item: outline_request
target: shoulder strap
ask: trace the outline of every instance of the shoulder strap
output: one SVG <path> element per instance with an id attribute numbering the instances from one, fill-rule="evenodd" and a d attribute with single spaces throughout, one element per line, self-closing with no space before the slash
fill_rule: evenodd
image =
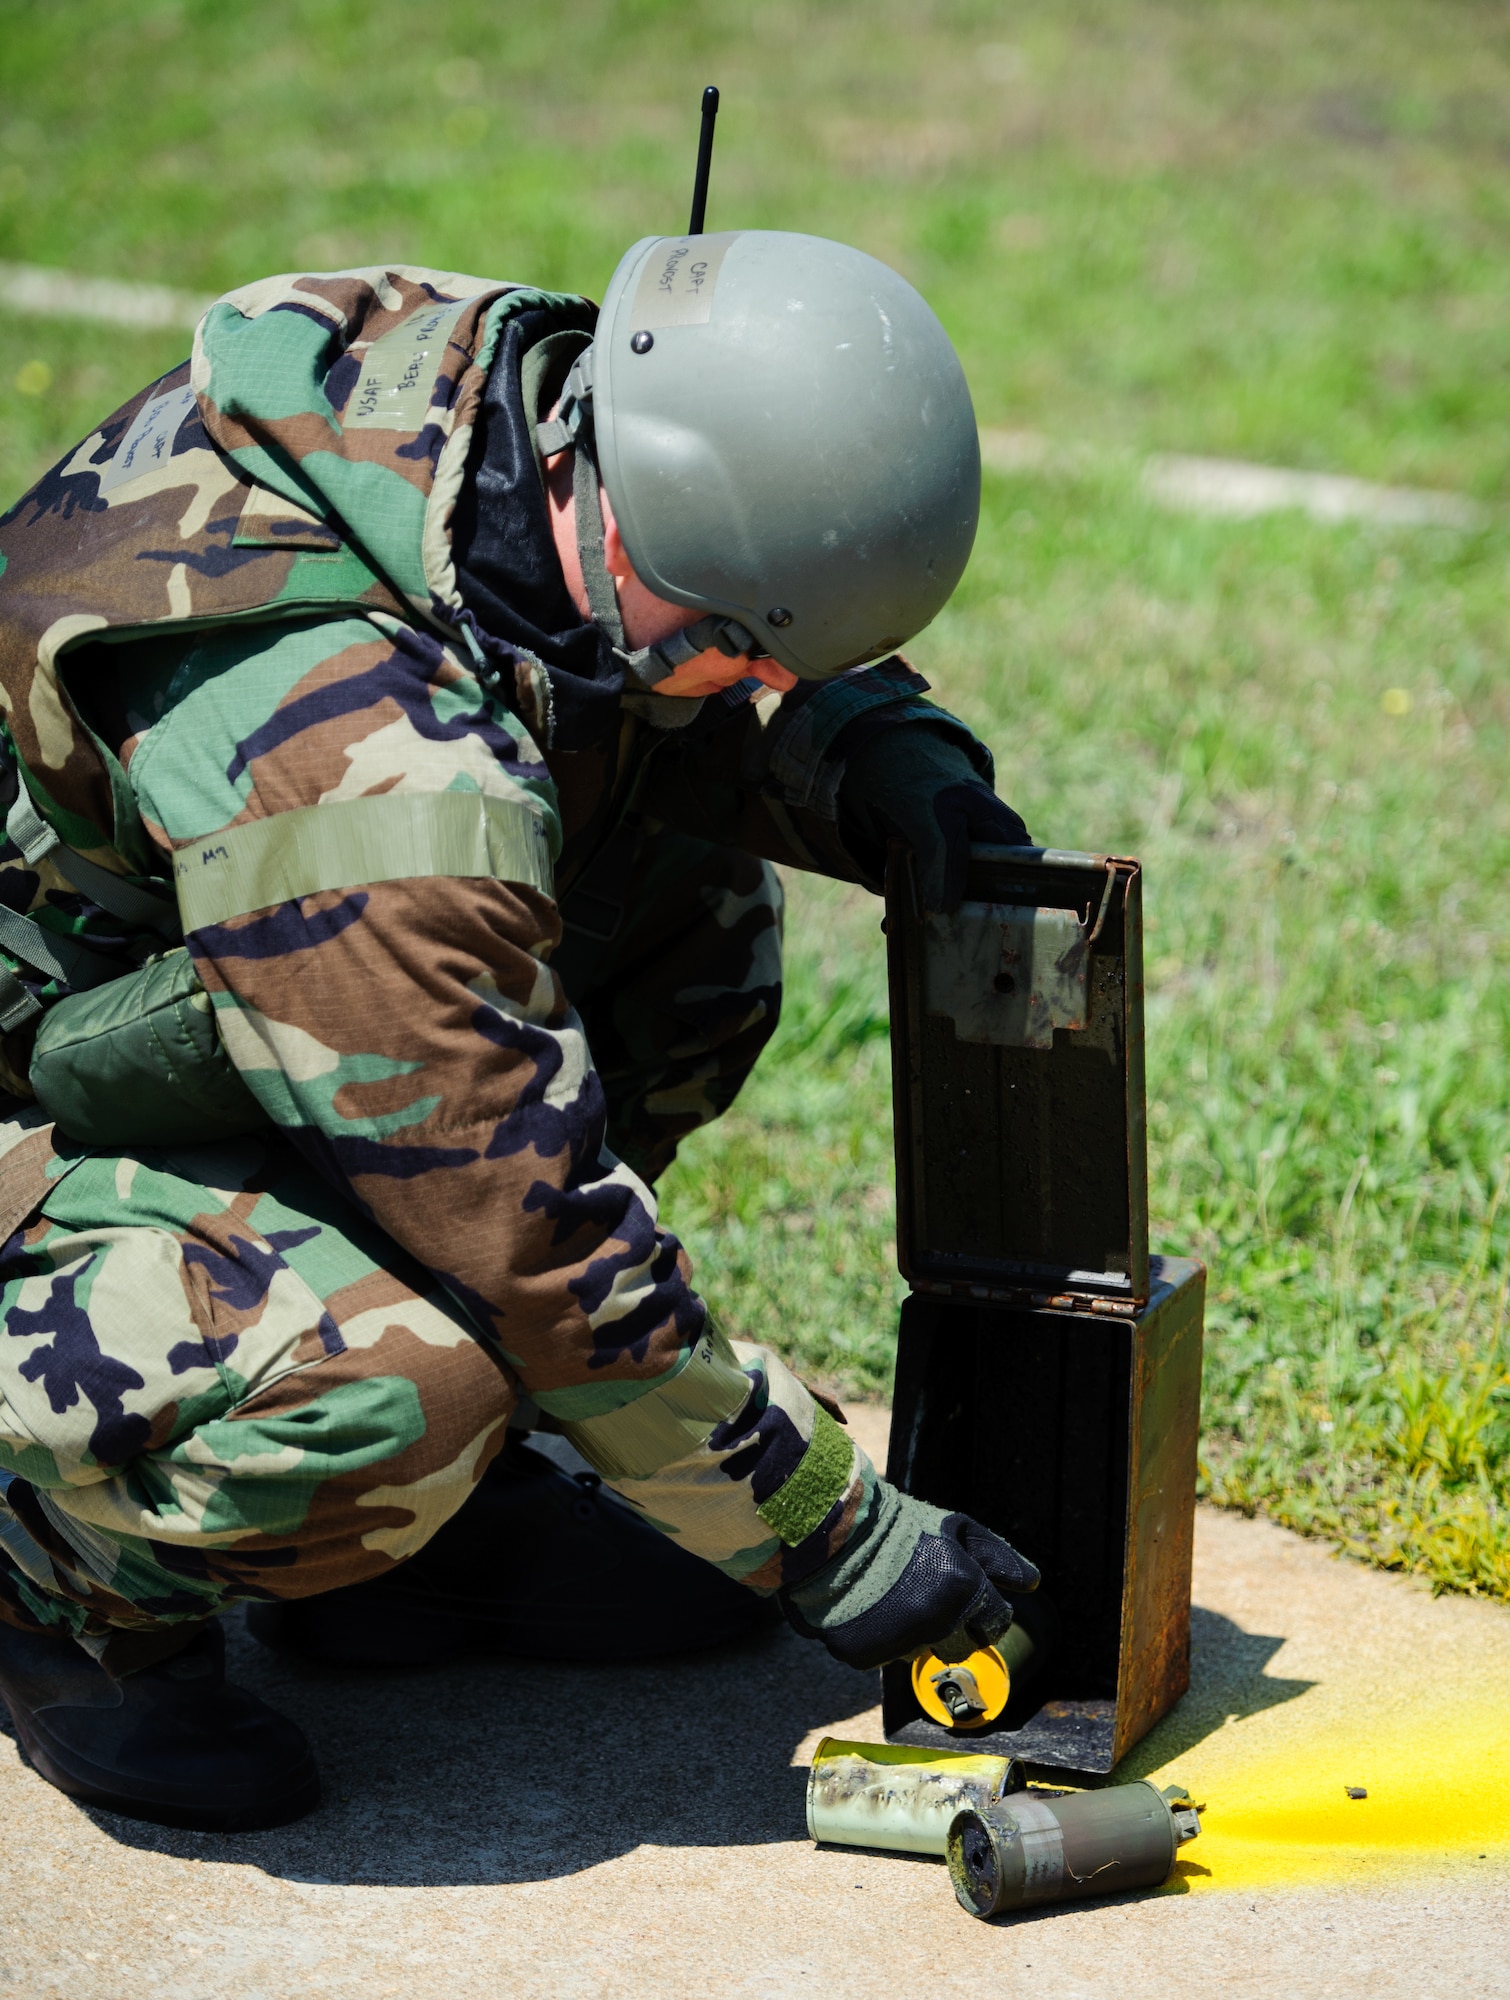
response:
<path id="1" fill-rule="evenodd" d="M 6 834 L 27 862 L 34 865 L 45 857 L 70 885 L 122 922 L 176 937 L 179 928 L 174 907 L 73 851 L 38 813 L 26 787 L 18 778 L 18 793 L 4 821 Z M 76 989 L 90 988 L 120 976 L 126 968 L 67 935 L 51 931 L 32 918 L 0 904 L 0 948 L 45 977 Z M 42 1005 L 9 968 L 0 965 L 0 1032 L 12 1032 L 42 1012 Z"/>
<path id="2" fill-rule="evenodd" d="M 89 950 L 69 937 L 46 930 L 37 922 L 0 905 L 0 947 L 47 977 L 75 988 L 88 988 L 121 976 L 126 968 Z M 0 1029 L 11 1031 L 41 1011 L 41 1005 L 7 969 L 0 968 Z"/>
<path id="3" fill-rule="evenodd" d="M 46 858 L 76 890 L 122 921 L 177 938 L 178 927 L 173 904 L 139 887 L 81 855 L 64 843 L 53 827 L 40 816 L 23 782 L 6 819 L 6 834 L 30 864 Z"/>

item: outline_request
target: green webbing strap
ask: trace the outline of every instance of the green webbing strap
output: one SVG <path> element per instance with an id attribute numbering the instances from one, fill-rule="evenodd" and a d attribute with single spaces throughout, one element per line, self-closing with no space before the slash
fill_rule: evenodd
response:
<path id="1" fill-rule="evenodd" d="M 469 790 L 419 794 L 398 793 L 320 804 L 222 830 L 177 849 L 173 867 L 185 933 L 322 891 L 434 876 L 489 878 L 528 886 L 549 897 L 554 895 L 553 864 L 545 818 L 523 799 L 500 799 Z"/>
<path id="2" fill-rule="evenodd" d="M 584 432 L 576 439 L 573 480 L 576 534 L 583 582 L 593 622 L 606 632 L 614 648 L 623 649 L 627 644 L 614 582 L 606 566 L 605 538 L 599 493 L 599 477 L 594 455 Z"/>
<path id="3" fill-rule="evenodd" d="M 25 988 L 8 967 L 0 965 L 0 1032 L 8 1033 L 24 1024 L 42 1011 L 40 1002 Z"/>
<path id="4" fill-rule="evenodd" d="M 5 834 L 31 865 L 47 857 L 68 883 L 111 914 L 129 923 L 176 931 L 172 907 L 72 851 L 40 816 L 23 783 L 5 819 Z M 0 948 L 48 978 L 76 989 L 95 987 L 123 975 L 122 965 L 94 953 L 70 937 L 50 931 L 30 917 L 0 905 Z M 0 1031 L 11 1032 L 42 1012 L 42 1007 L 8 967 L 0 966 Z"/>
<path id="5" fill-rule="evenodd" d="M 140 888 L 68 847 L 52 826 L 41 817 L 23 783 L 6 821 L 6 832 L 30 864 L 46 858 L 71 886 L 107 912 L 129 924 L 138 925 L 175 937 L 177 929 L 173 908 L 165 899 Z"/>
<path id="6" fill-rule="evenodd" d="M 89 951 L 71 938 L 47 930 L 32 919 L 0 906 L 0 947 L 53 980 L 83 989 L 120 976 L 126 968 Z"/>

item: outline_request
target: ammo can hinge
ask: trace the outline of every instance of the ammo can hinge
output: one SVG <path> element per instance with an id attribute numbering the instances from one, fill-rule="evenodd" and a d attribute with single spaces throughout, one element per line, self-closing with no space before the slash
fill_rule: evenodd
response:
<path id="1" fill-rule="evenodd" d="M 1021 1288 L 1002 1288 L 915 1276 L 909 1281 L 914 1292 L 984 1304 L 1085 1313 L 1134 1319 L 1148 1301 L 1115 1299 L 1084 1293 L 1052 1293 Z"/>

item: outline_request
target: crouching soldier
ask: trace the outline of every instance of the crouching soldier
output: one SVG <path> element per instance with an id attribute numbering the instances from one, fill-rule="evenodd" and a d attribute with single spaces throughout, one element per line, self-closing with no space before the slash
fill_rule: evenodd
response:
<path id="1" fill-rule="evenodd" d="M 930 906 L 958 901 L 969 841 L 1027 838 L 992 789 L 990 756 L 892 652 L 945 603 L 969 556 L 980 496 L 976 428 L 957 358 L 925 302 L 889 269 L 842 245 L 755 231 L 641 242 L 622 261 L 604 302 L 403 267 L 266 280 L 210 308 L 192 355 L 90 435 L 0 522 L 0 676 L 8 789 L 0 870 L 0 1491 L 0 1690 L 36 1771 L 74 1797 L 149 1820 L 217 1829 L 281 1823 L 315 1803 L 317 1771 L 298 1728 L 224 1679 L 218 1612 L 245 1601 L 257 1636 L 329 1661 L 431 1661 L 469 1645 L 568 1658 L 677 1651 L 738 1636 L 771 1600 L 840 1659 L 865 1668 L 930 1647 L 950 1659 L 999 1634 L 1037 1572 L 981 1526 L 898 1494 L 777 1356 L 720 1334 L 651 1192 L 682 1138 L 728 1107 L 776 1025 L 781 989 L 779 862 L 878 887 L 888 842 L 905 842 Z M 596 1471 L 571 1477 L 522 1437 L 559 1431 Z"/>

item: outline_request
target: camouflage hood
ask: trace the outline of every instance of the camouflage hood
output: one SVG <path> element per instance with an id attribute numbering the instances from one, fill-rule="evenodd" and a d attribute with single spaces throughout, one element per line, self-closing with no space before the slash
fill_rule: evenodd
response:
<path id="1" fill-rule="evenodd" d="M 97 640 L 166 626 L 294 616 L 344 608 L 452 629 L 465 618 L 452 549 L 452 527 L 500 328 L 526 309 L 566 328 L 590 324 L 591 306 L 579 298 L 448 273 L 392 267 L 325 275 L 274 277 L 230 294 L 210 308 L 197 332 L 193 360 L 152 384 L 104 423 L 0 519 L 0 702 L 38 803 L 66 841 L 86 852 L 112 849 L 141 866 L 137 817 L 118 767 L 80 719 L 59 662 Z"/>
<path id="2" fill-rule="evenodd" d="M 503 320 L 532 307 L 574 324 L 593 311 L 586 300 L 465 276 L 399 268 L 310 277 L 275 277 L 231 293 L 211 307 L 197 329 L 190 379 L 208 437 L 258 485 L 339 529 L 422 617 L 451 625 L 461 609 L 450 533 Z"/>

